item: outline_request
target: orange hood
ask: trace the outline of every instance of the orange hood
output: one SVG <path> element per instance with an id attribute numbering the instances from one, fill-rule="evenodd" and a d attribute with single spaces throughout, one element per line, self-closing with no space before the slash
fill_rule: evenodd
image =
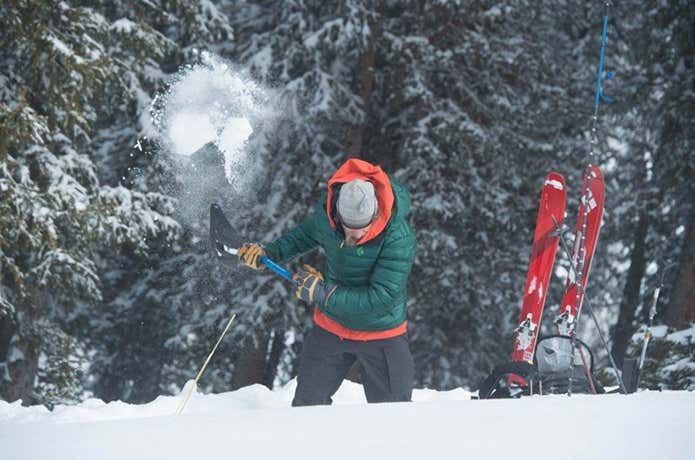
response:
<path id="1" fill-rule="evenodd" d="M 381 168 L 363 160 L 353 158 L 346 161 L 328 181 L 328 195 L 326 207 L 327 216 L 332 227 L 337 229 L 337 225 L 332 216 L 333 190 L 333 185 L 346 183 L 356 179 L 361 179 L 371 182 L 374 186 L 378 204 L 379 213 L 377 218 L 372 224 L 368 232 L 357 244 L 363 244 L 378 236 L 385 228 L 388 223 L 391 216 L 394 203 L 394 196 L 390 181 L 387 175 Z"/>

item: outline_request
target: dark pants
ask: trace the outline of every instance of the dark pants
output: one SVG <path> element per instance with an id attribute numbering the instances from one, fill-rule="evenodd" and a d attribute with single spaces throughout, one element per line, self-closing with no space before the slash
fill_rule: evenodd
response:
<path id="1" fill-rule="evenodd" d="M 299 364 L 298 383 L 292 406 L 327 405 L 332 403 L 332 397 L 338 389 L 353 364 L 357 361 L 362 365 L 362 380 L 367 401 L 371 403 L 382 402 L 410 401 L 414 377 L 414 364 L 406 335 L 387 339 L 370 341 L 359 341 L 345 340 L 315 325 L 305 338 Z"/>

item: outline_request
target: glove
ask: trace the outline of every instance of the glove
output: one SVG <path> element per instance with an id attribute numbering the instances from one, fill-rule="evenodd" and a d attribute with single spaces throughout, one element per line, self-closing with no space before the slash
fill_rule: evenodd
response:
<path id="1" fill-rule="evenodd" d="M 259 244 L 255 243 L 247 243 L 240 247 L 237 252 L 237 256 L 242 260 L 245 265 L 255 270 L 263 270 L 267 267 L 260 263 L 260 258 L 265 255 L 265 251 Z"/>
<path id="2" fill-rule="evenodd" d="M 312 304 L 316 303 L 320 306 L 325 306 L 330 296 L 337 288 L 335 284 L 325 282 L 322 273 L 310 265 L 303 265 L 304 270 L 300 270 L 292 277 L 297 283 L 297 288 L 295 293 L 296 297 Z"/>

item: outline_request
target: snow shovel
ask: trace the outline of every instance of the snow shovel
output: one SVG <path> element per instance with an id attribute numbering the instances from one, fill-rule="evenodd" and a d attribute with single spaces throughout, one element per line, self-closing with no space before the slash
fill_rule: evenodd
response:
<path id="1" fill-rule="evenodd" d="M 197 390 L 197 384 L 212 357 L 223 338 L 229 329 L 232 323 L 235 318 L 236 314 L 232 314 L 232 315 L 221 335 L 202 366 L 194 380 L 189 380 L 184 386 L 182 393 L 182 397 L 176 411 L 176 415 L 181 414 L 193 393 Z"/>
<path id="2" fill-rule="evenodd" d="M 210 243 L 213 251 L 219 259 L 228 264 L 236 265 L 239 260 L 237 256 L 237 248 L 242 243 L 238 239 L 238 234 L 232 227 L 218 204 L 213 203 L 210 208 Z M 289 270 L 274 262 L 264 255 L 260 260 L 264 265 L 274 272 L 290 282 L 295 283 Z"/>

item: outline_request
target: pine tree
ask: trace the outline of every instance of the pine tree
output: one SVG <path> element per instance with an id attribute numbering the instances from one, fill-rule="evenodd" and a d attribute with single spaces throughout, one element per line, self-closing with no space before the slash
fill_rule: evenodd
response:
<path id="1" fill-rule="evenodd" d="M 626 124 L 634 135 L 622 162 L 627 186 L 622 195 L 624 200 L 619 208 L 627 217 L 620 222 L 624 233 L 616 236 L 630 249 L 622 300 L 614 333 L 613 353 L 619 363 L 623 361 L 631 336 L 647 319 L 652 294 L 662 274 L 666 275 L 666 283 L 658 309 L 657 321 L 665 321 L 676 326 L 674 318 L 682 316 L 684 320 L 678 326 L 687 327 L 687 316 L 675 304 L 676 292 L 688 284 L 687 274 L 679 285 L 676 281 L 678 270 L 662 273 L 671 261 L 680 262 L 680 274 L 692 273 L 692 253 L 688 254 L 690 238 L 686 230 L 692 226 L 694 186 L 689 178 L 695 169 L 692 154 L 692 90 L 692 69 L 695 64 L 692 43 L 693 14 L 686 1 L 655 5 L 643 14 L 637 16 L 628 31 L 634 39 L 620 51 L 634 63 L 626 85 L 631 91 L 626 93 Z M 622 5 L 628 11 L 636 5 Z"/>
<path id="2" fill-rule="evenodd" d="M 60 394 L 73 399 L 81 391 L 76 377 L 80 363 L 73 362 L 74 352 L 67 352 L 64 344 L 73 340 L 63 332 L 69 316 L 78 316 L 103 301 L 98 263 L 98 250 L 132 245 L 140 251 L 148 250 L 146 238 L 176 233 L 179 225 L 167 216 L 171 213 L 171 202 L 156 193 L 134 192 L 122 186 L 110 187 L 101 184 L 94 159 L 93 134 L 100 115 L 95 106 L 102 96 L 102 83 L 109 80 L 118 67 L 104 50 L 109 31 L 102 17 L 87 8 L 73 7 L 65 2 L 16 1 L 6 8 L 0 21 L 3 32 L 1 53 L 3 90 L 0 102 L 0 156 L 0 207 L 0 259 L 2 268 L 0 324 L 0 358 L 3 367 L 0 394 L 10 401 L 22 398 L 26 404 L 34 400 L 50 403 L 53 397 L 44 391 L 46 382 L 62 379 Z M 42 367 L 38 357 L 48 353 L 47 367 Z M 78 343 L 67 348 L 80 351 L 85 344 Z M 33 384 L 38 373 L 39 384 Z"/>

